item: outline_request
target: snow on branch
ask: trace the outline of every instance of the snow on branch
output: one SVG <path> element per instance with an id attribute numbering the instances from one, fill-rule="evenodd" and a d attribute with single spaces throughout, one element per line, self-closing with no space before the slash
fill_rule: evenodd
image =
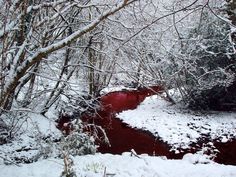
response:
<path id="1" fill-rule="evenodd" d="M 8 73 L 14 73 L 8 77 L 12 79 L 5 85 L 4 93 L 7 94 L 12 91 L 16 87 L 19 80 L 24 76 L 26 72 L 31 66 L 40 61 L 48 55 L 55 51 L 56 51 L 62 48 L 71 43 L 85 34 L 89 32 L 95 28 L 103 21 L 126 6 L 138 0 L 123 0 L 122 2 L 117 4 L 117 5 L 101 14 L 99 17 L 94 20 L 89 24 L 85 26 L 81 29 L 73 33 L 67 37 L 61 40 L 46 47 L 42 48 L 41 48 L 34 54 L 25 59 L 19 67 L 15 70 Z"/>

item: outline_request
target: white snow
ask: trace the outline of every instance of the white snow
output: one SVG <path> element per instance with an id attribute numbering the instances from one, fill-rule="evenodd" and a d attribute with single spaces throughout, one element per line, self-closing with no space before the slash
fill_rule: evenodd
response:
<path id="1" fill-rule="evenodd" d="M 51 140 L 59 139 L 61 135 L 61 132 L 56 128 L 55 123 L 54 121 L 47 118 L 41 115 L 32 113 L 29 113 L 29 117 L 22 118 L 16 126 L 17 133 L 12 141 L 6 144 L 1 145 L 0 148 L 0 157 L 5 158 L 11 161 L 14 160 L 19 159 L 30 160 L 35 160 L 42 157 L 41 156 L 42 150 L 47 151 L 48 149 L 48 154 L 50 148 L 53 148 L 50 142 L 47 143 L 47 141 L 53 141 Z M 54 153 L 55 152 L 50 152 L 50 153 Z"/>
<path id="2" fill-rule="evenodd" d="M 160 157 L 153 157 L 145 155 L 140 155 L 139 158 L 135 156 L 131 156 L 131 153 L 126 152 L 122 155 L 100 154 L 93 155 L 79 156 L 73 158 L 74 164 L 73 168 L 77 175 L 77 176 L 88 177 L 100 177 L 104 176 L 127 177 L 236 177 L 236 166 L 230 166 L 222 165 L 215 163 L 211 161 L 196 161 L 196 156 L 189 154 L 181 160 L 167 160 Z M 46 160 L 41 160 L 35 163 L 29 164 L 23 164 L 19 167 L 11 165 L 8 166 L 4 165 L 0 165 L 1 171 L 1 176 L 16 177 L 59 177 L 63 169 L 63 159 L 48 159 Z"/>
<path id="3" fill-rule="evenodd" d="M 88 155 L 72 157 L 74 163 L 73 168 L 78 177 L 100 177 L 104 176 L 127 177 L 236 177 L 236 166 L 219 164 L 212 161 L 210 157 L 201 153 L 184 155 L 183 159 L 177 160 L 167 160 L 166 157 L 150 156 L 144 154 L 135 156 L 132 152 L 126 152 L 121 155 L 103 154 L 98 153 L 94 155 Z M 201 135 L 198 131 L 203 131 L 206 133 L 210 133 L 213 138 L 222 135 L 222 141 L 227 141 L 231 132 L 235 136 L 235 114 L 231 113 L 217 113 L 209 115 L 205 117 L 182 112 L 176 106 L 172 105 L 158 96 L 151 96 L 144 101 L 136 110 L 123 112 L 118 115 L 128 122 L 133 123 L 133 126 L 146 129 L 156 133 L 170 143 L 176 146 L 184 143 L 187 146 L 189 142 L 194 141 Z M 28 126 L 24 128 L 25 132 L 19 137 L 19 141 L 13 143 L 0 146 L 0 166 L 1 172 L 0 177 L 51 177 L 59 177 L 64 169 L 63 159 L 53 157 L 46 159 L 39 158 L 36 162 L 28 164 L 20 164 L 17 166 L 7 161 L 1 159 L 8 156 L 3 155 L 14 156 L 17 154 L 6 154 L 16 149 L 31 147 L 30 153 L 26 151 L 18 152 L 17 156 L 24 157 L 37 156 L 38 151 L 33 149 L 38 147 L 32 142 L 35 142 L 34 135 L 40 132 L 41 136 L 55 136 L 61 133 L 56 129 L 53 121 L 44 117 L 32 113 L 28 119 Z"/>
<path id="4" fill-rule="evenodd" d="M 180 147 L 183 148 L 188 148 L 189 144 L 193 142 L 197 142 L 197 139 L 201 137 L 201 134 L 209 135 L 213 139 L 219 139 L 223 142 L 227 142 L 231 138 L 236 137 L 236 113 L 225 112 L 212 112 L 208 114 L 198 114 L 194 112 L 186 111 L 184 109 L 180 109 L 177 105 L 173 105 L 157 95 L 155 95 L 145 99 L 135 110 L 130 110 L 122 112 L 117 115 L 121 120 L 133 127 L 150 131 L 156 136 L 158 136 L 164 141 L 173 146 L 172 150 L 174 150 Z"/>
<path id="5" fill-rule="evenodd" d="M 102 95 L 113 92 L 121 91 L 126 90 L 138 90 L 135 88 L 130 88 L 120 85 L 122 86 L 109 86 L 101 90 L 100 93 Z"/>

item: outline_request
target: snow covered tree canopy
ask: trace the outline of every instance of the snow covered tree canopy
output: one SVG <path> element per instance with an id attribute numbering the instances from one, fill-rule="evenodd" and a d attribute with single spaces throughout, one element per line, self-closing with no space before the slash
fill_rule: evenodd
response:
<path id="1" fill-rule="evenodd" d="M 232 18 L 234 3 L 223 0 L 212 1 L 200 0 L 185 1 L 175 0 L 170 1 L 164 0 L 117 0 L 109 1 L 85 0 L 81 1 L 77 0 L 68 1 L 64 0 L 47 1 L 33 0 L 13 1 L 0 1 L 0 29 L 1 63 L 0 68 L 1 72 L 0 95 L 0 106 L 2 110 L 11 110 L 14 106 L 26 107 L 33 101 L 42 103 L 41 113 L 45 113 L 58 99 L 73 99 L 73 96 L 66 94 L 68 90 L 75 92 L 74 88 L 83 85 L 82 80 L 86 80 L 89 95 L 93 95 L 105 86 L 123 81 L 139 83 L 135 85 L 162 84 L 168 87 L 173 87 L 173 80 L 184 79 L 183 70 L 187 70 L 197 77 L 205 74 L 195 70 L 200 65 L 194 65 L 189 69 L 193 61 L 189 62 L 189 56 L 193 58 L 205 51 L 195 48 L 204 46 L 202 45 L 191 43 L 193 48 L 184 53 L 182 48 L 176 45 L 189 44 L 194 37 L 188 38 L 191 34 L 196 37 L 194 30 L 201 26 L 205 10 L 215 18 L 220 18 L 216 14 L 229 7 L 228 15 Z M 189 76 L 184 84 L 189 84 Z M 208 19 L 206 26 L 212 22 Z M 228 31 L 224 33 L 226 39 Z M 183 59 L 180 63 L 179 56 Z M 206 41 L 203 37 L 200 41 Z M 218 50 L 222 53 L 226 50 Z M 173 72 L 169 73 L 170 67 Z M 41 101 L 36 99 L 42 97 Z"/>
<path id="2" fill-rule="evenodd" d="M 1 15 L 0 13 L 1 22 L 0 36 L 1 40 L 1 94 L 0 101 L 2 109 L 10 109 L 12 104 L 13 98 L 17 94 L 19 89 L 35 77 L 34 74 L 41 61 L 47 59 L 48 55 L 56 51 L 77 40 L 100 24 L 100 23 L 113 14 L 137 0 L 126 0 L 118 2 L 75 1 L 77 0 L 69 1 L 64 0 L 52 1 L 38 1 L 24 0 L 22 1 L 16 0 L 14 1 L 1 1 Z"/>

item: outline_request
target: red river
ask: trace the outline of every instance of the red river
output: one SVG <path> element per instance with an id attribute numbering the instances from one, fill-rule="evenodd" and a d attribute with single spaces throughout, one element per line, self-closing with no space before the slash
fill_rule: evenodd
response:
<path id="1" fill-rule="evenodd" d="M 145 153 L 151 155 L 165 156 L 169 159 L 181 159 L 183 155 L 190 152 L 194 153 L 207 143 L 212 141 L 207 138 L 202 139 L 197 143 L 192 145 L 190 149 L 181 150 L 181 153 L 175 154 L 174 152 L 170 151 L 171 147 L 169 145 L 153 135 L 150 132 L 131 128 L 120 120 L 114 116 L 115 114 L 125 110 L 134 109 L 147 97 L 158 93 L 162 91 L 162 87 L 155 86 L 154 87 L 144 88 L 136 90 L 126 90 L 122 91 L 112 92 L 102 96 L 100 102 L 101 100 L 102 109 L 97 111 L 97 112 L 94 116 L 88 115 L 81 116 L 84 123 L 94 123 L 98 126 L 101 126 L 105 131 L 110 143 L 110 145 L 101 140 L 96 141 L 97 145 L 99 145 L 98 150 L 99 152 L 104 153 L 120 154 L 124 152 L 129 152 L 133 149 L 139 154 Z M 227 164 L 236 165 L 236 140 L 234 140 L 226 143 L 212 142 L 219 152 L 214 160 L 219 163 Z M 102 137 L 101 131 L 98 131 L 98 136 Z"/>

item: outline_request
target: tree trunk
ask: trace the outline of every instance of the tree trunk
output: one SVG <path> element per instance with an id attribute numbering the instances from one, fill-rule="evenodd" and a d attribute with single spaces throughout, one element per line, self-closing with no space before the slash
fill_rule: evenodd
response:
<path id="1" fill-rule="evenodd" d="M 94 91 L 94 72 L 95 62 L 95 58 L 94 54 L 95 56 L 94 52 L 95 53 L 93 49 L 89 48 L 89 57 L 88 55 L 89 59 L 89 94 L 92 95 L 93 95 Z"/>

